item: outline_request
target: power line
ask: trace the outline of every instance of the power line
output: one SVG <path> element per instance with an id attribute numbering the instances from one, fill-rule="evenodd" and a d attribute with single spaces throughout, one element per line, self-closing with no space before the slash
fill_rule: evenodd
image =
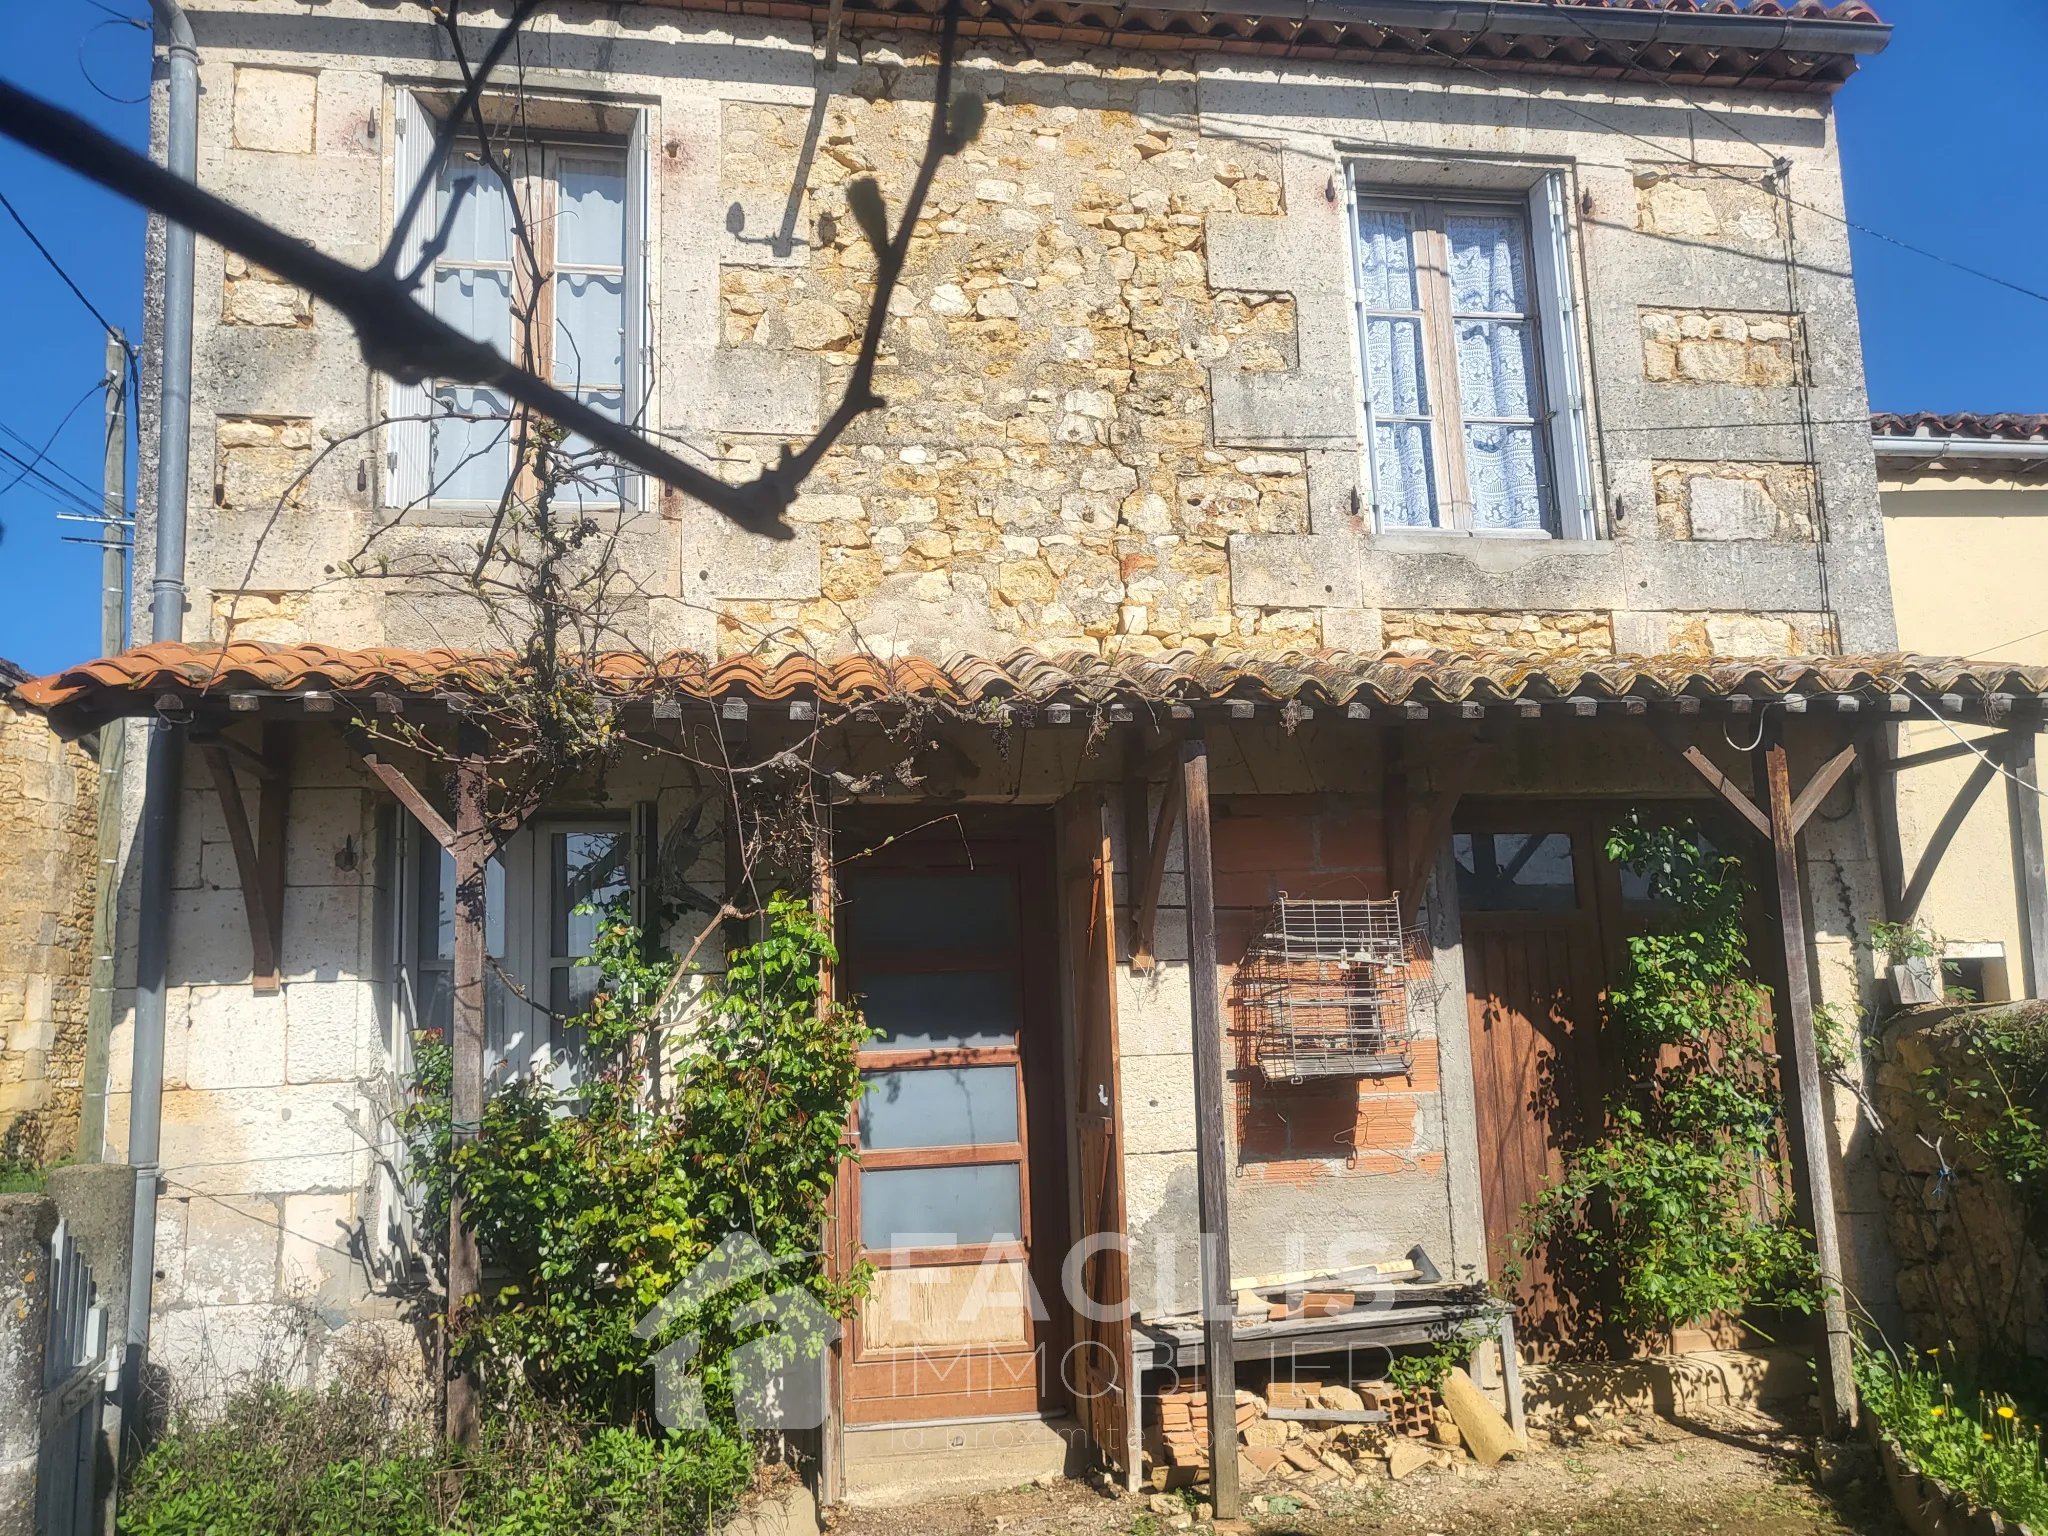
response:
<path id="1" fill-rule="evenodd" d="M 1949 258 L 1859 223 L 1829 209 L 1794 199 L 1786 192 L 1787 203 L 1838 223 L 1849 229 L 1921 257 L 2047 304 L 2048 293 Z M 1665 156 L 1670 153 L 1669 146 L 1617 125 L 1560 99 L 1543 97 L 1545 105 L 1556 106 L 1606 132 L 1628 138 Z M 1420 47 L 1503 88 L 1514 89 L 1526 100 L 1536 99 L 1507 78 L 1426 41 Z M 1687 93 L 1686 98 L 1694 109 L 1722 124 L 1763 154 L 1771 151 Z M 1701 170 L 1745 186 L 1753 183 L 1723 168 L 1695 162 Z M 1776 175 L 1791 168 L 1782 156 L 1774 156 L 1769 172 Z M 1661 85 L 1668 84 L 1638 64 L 1626 65 Z"/>
<path id="2" fill-rule="evenodd" d="M 108 333 L 119 336 L 124 334 L 102 314 L 38 237 L 4 194 L 0 192 L 0 205 L 79 301 Z M 124 338 L 122 343 L 132 354 L 134 347 Z"/>
<path id="3" fill-rule="evenodd" d="M 53 463 L 46 468 L 37 467 L 32 471 L 41 479 L 48 479 L 53 475 L 60 477 L 67 483 L 63 487 L 66 493 L 81 496 L 97 504 L 103 493 L 102 488 L 85 480 L 61 464 Z M 35 445 L 4 422 L 0 422 L 0 436 L 11 441 L 21 449 L 34 451 Z M 18 454 L 13 454 L 16 461 L 21 462 Z"/>
<path id="4" fill-rule="evenodd" d="M 90 385 L 66 412 L 30 461 L 18 471 L 13 478 L 0 488 L 0 496 L 5 496 L 42 462 L 59 436 L 82 405 L 95 392 L 105 387 L 107 381 L 102 380 Z"/>
<path id="5" fill-rule="evenodd" d="M 105 508 L 95 500 L 84 497 L 72 488 L 52 479 L 28 460 L 0 445 L 0 459 L 17 466 L 20 472 L 17 478 L 27 478 L 31 483 L 31 487 L 62 507 L 98 518 L 104 516 Z"/>

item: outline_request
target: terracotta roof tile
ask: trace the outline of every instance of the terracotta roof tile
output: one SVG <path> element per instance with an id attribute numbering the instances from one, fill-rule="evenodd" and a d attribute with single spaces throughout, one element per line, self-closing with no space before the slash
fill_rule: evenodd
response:
<path id="1" fill-rule="evenodd" d="M 1341 0 L 1220 0 L 1146 5 L 1143 0 L 987 0 L 962 22 L 962 35 L 1156 51 L 1251 53 L 1300 59 L 1367 58 L 1449 68 L 1468 61 L 1489 73 L 1521 71 L 1735 85 L 1757 90 L 1832 91 L 1856 70 L 1858 55 L 1881 50 L 1890 31 L 1870 5 L 1853 0 L 1505 0 L 1481 10 L 1473 5 L 1421 7 L 1407 14 Z M 933 30 L 943 0 L 776 0 L 643 0 L 650 4 L 718 14 L 823 19 L 829 12 L 853 31 Z M 1720 34 L 1722 20 L 1779 20 L 1808 30 L 1802 37 L 1730 40 Z M 1645 26 L 1637 12 L 1656 12 L 1669 26 Z"/>
<path id="2" fill-rule="evenodd" d="M 2048 441 L 2048 414 L 1998 413 L 1916 413 L 1874 413 L 1871 418 L 1872 434 L 1879 437 L 1961 438 L 2012 441 Z"/>
<path id="3" fill-rule="evenodd" d="M 797 657 L 767 663 L 744 657 L 712 662 L 684 652 L 656 658 L 618 651 L 598 656 L 594 669 L 617 698 L 709 701 L 733 694 L 765 701 L 805 696 L 841 708 L 907 695 L 969 708 L 1012 702 L 1077 704 L 1247 701 L 1320 705 L 1594 698 L 1914 692 L 2037 696 L 2048 692 L 2048 668 L 1898 654 L 1711 661 L 1682 657 L 1565 659 L 1505 651 L 1373 655 L 1341 651 L 1100 657 L 1087 651 L 1052 655 L 1021 649 L 1004 658 L 961 655 L 941 663 L 918 657 L 887 662 L 864 656 L 828 661 Z M 368 649 L 235 642 L 225 647 L 154 644 L 27 682 L 15 691 L 21 702 L 49 711 L 60 728 L 83 729 L 109 717 L 150 712 L 167 692 L 184 701 L 240 693 L 328 692 L 364 700 L 381 691 L 420 697 L 475 692 L 503 674 L 513 659 L 504 653 Z"/>

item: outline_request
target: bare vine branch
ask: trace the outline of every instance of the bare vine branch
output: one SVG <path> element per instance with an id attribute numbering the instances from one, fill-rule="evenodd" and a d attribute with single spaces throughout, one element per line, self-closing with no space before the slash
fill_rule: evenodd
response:
<path id="1" fill-rule="evenodd" d="M 783 517 L 802 483 L 855 419 L 886 404 L 872 385 L 888 303 L 907 259 L 917 222 L 939 164 L 977 136 L 983 112 L 979 97 L 950 95 L 961 0 L 948 0 L 938 54 L 931 129 L 919 170 L 893 236 L 876 183 L 865 178 L 848 188 L 850 204 L 877 257 L 876 279 L 859 355 L 838 405 L 813 437 L 744 484 L 730 484 L 663 449 L 634 427 L 611 419 L 435 316 L 413 296 L 422 268 L 406 275 L 395 271 L 399 234 L 370 269 L 355 268 L 304 243 L 252 214 L 180 178 L 71 113 L 0 80 L 0 134 L 286 278 L 336 310 L 351 324 L 368 366 L 406 384 L 440 380 L 495 389 L 630 466 L 711 507 L 750 531 L 780 539 L 794 536 Z M 521 0 L 477 68 L 463 67 L 467 83 L 457 110 L 437 138 L 430 166 L 409 194 L 399 230 L 416 219 L 466 114 L 482 125 L 480 102 L 492 68 L 504 56 L 539 0 Z M 452 8 L 445 23 L 453 36 L 456 23 Z"/>

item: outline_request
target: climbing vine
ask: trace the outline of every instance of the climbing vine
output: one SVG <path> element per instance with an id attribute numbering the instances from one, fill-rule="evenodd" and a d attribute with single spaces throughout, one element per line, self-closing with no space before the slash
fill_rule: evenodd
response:
<path id="1" fill-rule="evenodd" d="M 2048 1011 L 2037 1006 L 1966 1017 L 1958 1021 L 1959 1037 L 1935 1062 L 1919 1071 L 1917 1091 L 1959 1143 L 2011 1187 L 2035 1233 L 2048 1233 Z"/>
<path id="2" fill-rule="evenodd" d="M 447 1135 L 445 1050 L 430 1038 L 418 1056 L 422 1090 L 405 1126 L 425 1176 L 428 1223 L 457 1184 L 488 1275 L 479 1302 L 457 1321 L 453 1352 L 504 1403 L 529 1393 L 598 1421 L 648 1425 L 655 1398 L 651 1354 L 686 1332 L 699 1341 L 688 1367 L 714 1420 L 732 1421 L 731 1351 L 764 1333 L 744 1320 L 764 1295 L 797 1287 L 814 1298 L 825 1316 L 846 1317 L 866 1286 L 866 1271 L 830 1276 L 818 1250 L 860 1081 L 855 1057 L 868 1032 L 857 1011 L 828 1001 L 821 978 L 836 956 L 824 923 L 804 900 L 777 892 L 762 914 L 762 936 L 731 954 L 725 971 L 676 1023 L 662 1017 L 676 963 L 650 947 L 623 903 L 600 914 L 592 960 L 601 981 L 579 1024 L 584 1041 L 582 1081 L 565 1090 L 543 1076 L 515 1079 L 491 1095 L 475 1137 L 455 1142 Z M 665 1314 L 653 1338 L 635 1326 L 730 1235 L 745 1234 L 766 1253 L 770 1268 Z"/>
<path id="3" fill-rule="evenodd" d="M 1625 1085 L 1607 1099 L 1602 1123 L 1566 1154 L 1562 1177 L 1529 1207 L 1523 1254 L 1543 1251 L 1554 1274 L 1582 1274 L 1597 1288 L 1604 1313 L 1634 1336 L 1650 1336 L 1751 1302 L 1810 1309 L 1818 1298 L 1809 1237 L 1791 1221 L 1791 1177 L 1782 1138 L 1777 1056 L 1771 1049 L 1769 994 L 1750 971 L 1743 917 L 1745 888 L 1740 859 L 1715 851 L 1691 822 L 1655 826 L 1633 811 L 1608 838 L 1607 856 L 1645 880 L 1648 899 L 1663 914 L 1651 931 L 1630 937 L 1619 983 L 1608 994 L 1607 1024 Z"/>

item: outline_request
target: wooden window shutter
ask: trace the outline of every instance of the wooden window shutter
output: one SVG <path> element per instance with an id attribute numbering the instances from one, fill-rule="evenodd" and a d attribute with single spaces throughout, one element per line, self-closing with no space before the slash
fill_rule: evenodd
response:
<path id="1" fill-rule="evenodd" d="M 425 382 L 408 384 L 387 380 L 386 471 L 383 478 L 385 506 L 406 507 L 425 500 L 431 492 L 431 424 L 425 419 L 431 409 L 431 386 Z M 394 222 L 403 212 L 414 185 L 430 162 L 436 126 L 411 90 L 399 88 L 394 95 L 393 216 Z M 436 216 L 436 198 L 427 197 L 399 246 L 398 271 L 409 274 L 419 263 Z M 432 306 L 431 281 L 424 281 L 415 296 L 425 305 Z"/>
<path id="2" fill-rule="evenodd" d="M 1572 276 L 1570 202 L 1564 173 L 1550 172 L 1529 193 L 1530 232 L 1548 420 L 1548 440 L 1560 534 L 1567 538 L 1593 538 L 1598 536 L 1598 520 L 1594 506 L 1586 391 L 1580 349 L 1580 310 Z"/>

